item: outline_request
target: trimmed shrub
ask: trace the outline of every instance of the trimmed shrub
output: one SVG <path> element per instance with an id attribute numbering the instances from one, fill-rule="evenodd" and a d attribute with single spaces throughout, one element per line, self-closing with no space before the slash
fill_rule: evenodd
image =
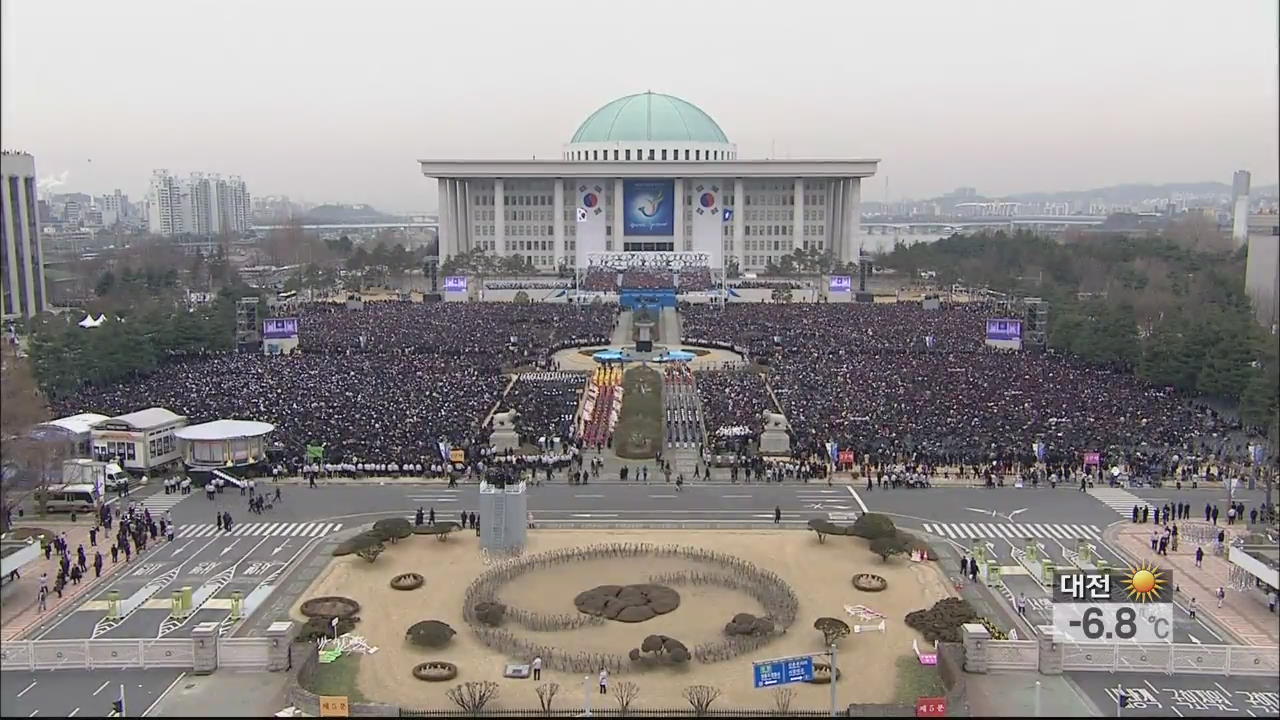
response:
<path id="1" fill-rule="evenodd" d="M 888 516 L 877 513 L 866 513 L 857 518 L 851 529 L 853 535 L 870 540 L 881 537 L 892 536 L 897 532 L 893 522 Z"/>
<path id="2" fill-rule="evenodd" d="M 447 644 L 456 633 L 449 624 L 436 620 L 427 620 L 416 623 L 406 631 L 406 639 L 412 643 L 421 647 L 440 648 Z"/>

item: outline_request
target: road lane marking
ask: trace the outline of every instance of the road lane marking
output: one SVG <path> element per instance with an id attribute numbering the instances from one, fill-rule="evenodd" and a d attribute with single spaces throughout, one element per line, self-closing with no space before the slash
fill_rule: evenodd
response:
<path id="1" fill-rule="evenodd" d="M 721 497 L 728 499 L 750 499 L 753 495 L 740 495 L 734 494 L 736 495 L 724 495 Z"/>
<path id="2" fill-rule="evenodd" d="M 651 494 L 647 496 L 650 498 L 674 498 L 677 496 L 673 494 L 659 494 L 657 495 Z"/>
<path id="3" fill-rule="evenodd" d="M 74 710 L 69 713 L 67 717 L 72 717 L 78 714 L 78 713 L 80 709 L 81 708 L 77 707 Z"/>
<path id="4" fill-rule="evenodd" d="M 618 517 L 618 514 L 614 514 L 582 513 L 573 513 L 572 517 L 588 518 L 601 517 Z"/>
<path id="5" fill-rule="evenodd" d="M 185 671 L 179 674 L 173 681 L 153 702 L 142 714 L 141 717 L 149 716 L 152 711 L 186 675 Z"/>
<path id="6" fill-rule="evenodd" d="M 864 513 L 869 512 L 867 506 L 854 488 L 851 485 L 846 487 L 847 491 L 850 493 L 858 505 Z"/>
<path id="7" fill-rule="evenodd" d="M 574 497 L 577 498 L 603 498 L 606 496 L 602 494 L 575 494 Z"/>
<path id="8" fill-rule="evenodd" d="M 98 694 L 110 684 L 110 681 L 106 681 L 96 690 L 91 695 L 95 696 Z"/>
<path id="9" fill-rule="evenodd" d="M 37 681 L 33 680 L 28 686 L 18 693 L 17 693 L 16 697 L 21 697 L 31 689 L 37 685 Z"/>

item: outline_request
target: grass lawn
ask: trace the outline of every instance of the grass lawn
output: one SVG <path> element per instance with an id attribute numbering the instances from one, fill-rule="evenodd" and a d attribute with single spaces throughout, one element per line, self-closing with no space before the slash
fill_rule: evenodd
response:
<path id="1" fill-rule="evenodd" d="M 897 679 L 895 691 L 895 700 L 901 704 L 914 704 L 919 697 L 936 697 L 945 695 L 946 691 L 937 666 L 922 666 L 914 654 L 900 657 L 896 660 L 897 670 Z"/>
<path id="2" fill-rule="evenodd" d="M 317 663 L 315 671 L 312 677 L 309 689 L 318 695 L 333 696 L 347 696 L 350 702 L 364 702 L 365 700 L 357 684 L 357 676 L 362 655 L 357 653 L 343 655 L 333 663 Z"/>
<path id="3" fill-rule="evenodd" d="M 640 366 L 626 371 L 622 379 L 623 402 L 614 436 L 614 449 L 618 456 L 629 459 L 652 459 L 663 446 L 664 424 L 662 374 L 651 368 Z"/>

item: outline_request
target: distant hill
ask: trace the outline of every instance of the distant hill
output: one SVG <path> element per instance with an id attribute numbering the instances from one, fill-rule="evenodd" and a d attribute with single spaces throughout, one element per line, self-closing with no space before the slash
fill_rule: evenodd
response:
<path id="1" fill-rule="evenodd" d="M 1086 190 L 1072 191 L 1021 193 L 1010 195 L 1010 199 L 1031 202 L 1086 200 L 1101 198 L 1108 202 L 1119 203 L 1138 202 L 1145 199 L 1168 197 L 1176 193 L 1200 197 L 1231 195 L 1231 184 L 1219 182 L 1188 182 L 1183 183 L 1149 184 L 1125 184 Z M 1255 193 L 1266 193 L 1266 188 L 1256 188 Z"/>
<path id="2" fill-rule="evenodd" d="M 369 205 L 361 204 L 347 205 L 327 204 L 317 206 L 303 214 L 300 219 L 305 224 L 361 224 L 402 221 L 401 217 L 384 213 Z"/>

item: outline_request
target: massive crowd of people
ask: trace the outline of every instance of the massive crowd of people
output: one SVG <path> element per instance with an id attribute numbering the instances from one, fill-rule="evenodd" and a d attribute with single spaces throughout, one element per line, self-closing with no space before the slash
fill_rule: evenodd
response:
<path id="1" fill-rule="evenodd" d="M 283 444 L 288 458 L 299 458 L 308 442 L 326 444 L 331 459 L 430 464 L 439 455 L 439 440 L 465 446 L 480 435 L 479 427 L 506 387 L 503 369 L 544 360 L 551 349 L 568 344 L 606 342 L 616 320 L 616 308 L 598 305 L 369 302 L 360 310 L 347 310 L 341 305 L 309 304 L 300 314 L 300 352 L 287 356 L 233 353 L 177 358 L 133 381 L 106 387 L 89 387 L 55 407 L 61 415 L 90 411 L 116 415 L 152 406 L 167 407 L 196 423 L 222 418 L 255 419 L 277 425 L 274 439 Z"/>
<path id="2" fill-rule="evenodd" d="M 1183 448 L 1191 438 L 1213 431 L 1212 420 L 1192 410 L 1166 389 L 1147 386 L 1131 376 L 1051 353 L 1005 352 L 984 349 L 984 320 L 993 310 L 975 305 L 928 311 L 914 303 L 881 305 L 843 304 L 731 304 L 722 310 L 699 305 L 682 308 L 684 337 L 745 347 L 755 360 L 769 366 L 769 384 L 794 430 L 794 449 L 801 453 L 824 453 L 827 441 L 882 461 L 903 458 L 941 466 L 965 463 L 1031 462 L 1036 441 L 1043 443 L 1045 461 L 1078 464 L 1084 452 L 1098 452 L 1108 459 L 1127 458 L 1154 449 Z M 709 380 L 704 397 L 711 417 L 720 391 Z M 749 387 L 736 387 L 734 403 L 743 403 Z M 763 405 L 762 387 L 754 390 Z"/>
<path id="3" fill-rule="evenodd" d="M 730 371 L 702 371 L 695 373 L 698 393 L 701 399 L 705 428 L 712 443 L 716 445 L 728 445 L 734 438 L 758 434 L 763 426 L 760 414 L 767 410 L 773 410 L 763 377 L 759 373 L 743 370 Z"/>
<path id="4" fill-rule="evenodd" d="M 710 268 L 704 265 L 691 265 L 673 269 L 646 267 L 631 267 L 619 270 L 611 267 L 597 266 L 590 267 L 582 276 L 579 286 L 584 290 L 594 292 L 616 292 L 620 289 L 652 290 L 674 288 L 681 292 L 696 292 L 709 290 L 714 287 L 714 280 Z"/>
<path id="5" fill-rule="evenodd" d="M 523 443 L 536 446 L 544 444 L 547 438 L 557 438 L 567 439 L 572 436 L 573 422 L 581 394 L 588 377 L 582 373 L 553 371 L 549 372 L 527 372 L 520 375 L 502 400 L 501 410 L 516 410 L 515 428 Z"/>

